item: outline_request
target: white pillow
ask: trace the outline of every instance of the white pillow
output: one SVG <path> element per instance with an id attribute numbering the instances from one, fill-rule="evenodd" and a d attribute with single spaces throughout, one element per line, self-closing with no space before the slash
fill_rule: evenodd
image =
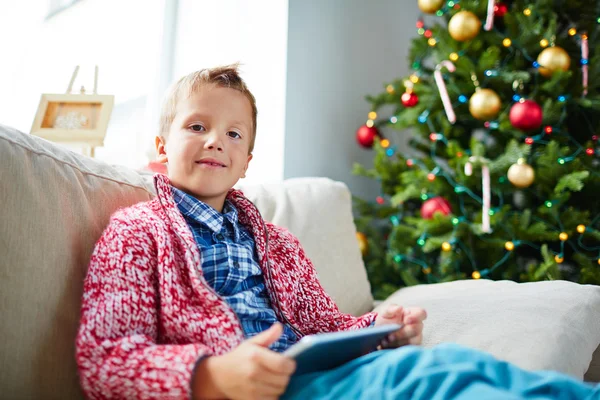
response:
<path id="1" fill-rule="evenodd" d="M 582 379 L 588 369 L 594 352 L 600 343 L 600 286 L 581 285 L 565 281 L 549 281 L 519 284 L 511 281 L 465 280 L 431 285 L 422 285 L 401 289 L 388 298 L 377 310 L 389 303 L 394 303 L 405 306 L 423 306 L 429 314 L 424 327 L 424 346 L 429 347 L 445 342 L 454 342 L 491 353 L 498 358 L 503 359 L 529 370 L 553 370 L 563 372 Z"/>
<path id="2" fill-rule="evenodd" d="M 325 178 L 295 178 L 279 183 L 256 185 L 246 185 L 242 183 L 239 187 L 250 200 L 254 202 L 265 220 L 286 228 L 299 239 L 307 255 L 312 261 L 317 271 L 319 280 L 327 292 L 335 301 L 341 311 L 355 315 L 361 315 L 372 310 L 373 301 L 368 280 L 356 238 L 356 230 L 353 220 L 351 206 L 351 195 L 345 184 Z"/>

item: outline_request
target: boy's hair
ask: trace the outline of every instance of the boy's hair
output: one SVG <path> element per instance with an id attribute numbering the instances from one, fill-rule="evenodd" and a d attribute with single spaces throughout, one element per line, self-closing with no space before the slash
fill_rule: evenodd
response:
<path id="1" fill-rule="evenodd" d="M 169 88 L 167 95 L 163 103 L 161 113 L 160 120 L 159 135 L 166 138 L 175 117 L 177 105 L 182 96 L 189 97 L 200 90 L 201 88 L 211 84 L 221 87 L 231 88 L 237 90 L 246 96 L 250 103 L 252 110 L 252 135 L 250 139 L 249 154 L 253 151 L 256 136 L 257 116 L 257 110 L 255 98 L 248 88 L 238 72 L 239 63 L 217 67 L 204 69 L 193 72 L 183 77 Z"/>

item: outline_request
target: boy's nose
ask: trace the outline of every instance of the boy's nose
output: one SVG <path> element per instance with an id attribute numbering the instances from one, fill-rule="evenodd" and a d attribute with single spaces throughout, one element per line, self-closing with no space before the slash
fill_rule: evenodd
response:
<path id="1" fill-rule="evenodd" d="M 223 145 L 219 137 L 218 136 L 213 134 L 213 135 L 208 136 L 206 139 L 205 145 L 204 147 L 209 150 L 212 150 L 223 151 Z"/>

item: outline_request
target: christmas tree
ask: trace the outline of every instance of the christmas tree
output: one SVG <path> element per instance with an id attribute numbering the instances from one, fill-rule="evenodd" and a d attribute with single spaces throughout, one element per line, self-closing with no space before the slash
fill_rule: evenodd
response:
<path id="1" fill-rule="evenodd" d="M 356 130 L 358 144 L 374 150 L 374 169 L 355 164 L 353 173 L 378 180 L 382 190 L 371 199 L 354 199 L 359 241 L 375 297 L 383 298 L 402 286 L 465 279 L 506 279 L 522 282 L 559 279 L 600 285 L 600 146 L 600 1 L 567 0 L 520 0 L 501 2 L 474 0 L 418 0 L 420 11 L 432 15 L 416 20 L 417 35 L 413 40 L 409 56 L 411 75 L 384 84 L 382 93 L 366 97 L 372 107 L 365 125 Z M 397 148 L 402 136 L 410 134 L 409 150 Z"/>

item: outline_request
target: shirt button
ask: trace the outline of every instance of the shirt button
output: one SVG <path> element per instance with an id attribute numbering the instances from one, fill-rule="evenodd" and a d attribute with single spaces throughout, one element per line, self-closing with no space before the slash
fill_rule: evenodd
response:
<path id="1" fill-rule="evenodd" d="M 234 261 L 233 264 L 235 268 L 239 268 L 240 265 L 238 261 Z"/>
<path id="2" fill-rule="evenodd" d="M 224 238 L 223 234 L 220 233 L 216 235 L 217 240 L 222 241 Z"/>

